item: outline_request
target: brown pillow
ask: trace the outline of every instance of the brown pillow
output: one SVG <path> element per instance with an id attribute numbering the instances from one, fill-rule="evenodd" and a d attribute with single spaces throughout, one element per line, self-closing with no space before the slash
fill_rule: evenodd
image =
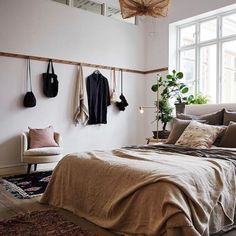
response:
<path id="1" fill-rule="evenodd" d="M 230 121 L 236 122 L 236 112 L 229 111 L 225 110 L 224 112 L 223 123 L 225 125 L 229 125 Z"/>
<path id="2" fill-rule="evenodd" d="M 217 112 L 207 114 L 198 116 L 194 115 L 179 113 L 181 114 L 177 114 L 177 118 L 184 120 L 205 120 L 207 124 L 212 125 L 223 125 L 223 119 L 224 109 L 221 110 Z"/>
<path id="3" fill-rule="evenodd" d="M 29 127 L 29 137 L 30 141 L 29 145 L 30 149 L 36 148 L 47 147 L 57 147 L 58 145 L 55 140 L 54 137 L 54 131 L 52 126 L 50 126 L 44 129 L 33 129 Z"/>
<path id="4" fill-rule="evenodd" d="M 227 128 L 225 133 L 219 145 L 221 147 L 236 148 L 236 123 L 234 122 L 230 122 L 228 127 Z"/>
<path id="5" fill-rule="evenodd" d="M 175 144 L 176 142 L 184 131 L 189 124 L 190 124 L 191 120 L 183 120 L 175 118 L 173 120 L 173 126 L 171 130 L 171 132 L 166 142 L 166 144 Z"/>
<path id="6" fill-rule="evenodd" d="M 224 136 L 227 129 L 227 126 L 222 126 L 220 127 L 224 127 L 224 128 L 220 134 L 219 134 L 217 138 L 213 144 L 215 146 L 220 146 L 220 143 L 223 137 Z"/>
<path id="7" fill-rule="evenodd" d="M 167 140 L 165 143 L 168 144 L 175 144 L 184 131 L 187 127 L 190 124 L 191 120 L 185 120 L 174 118 L 173 117 L 173 121 L 171 131 Z M 202 123 L 206 123 L 205 122 L 204 120 L 198 120 L 198 122 Z"/>
<path id="8" fill-rule="evenodd" d="M 218 136 L 225 128 L 222 126 L 216 126 L 205 124 L 192 120 L 185 130 L 184 131 L 178 140 L 177 139 L 176 145 L 186 146 L 196 148 L 210 148 Z"/>

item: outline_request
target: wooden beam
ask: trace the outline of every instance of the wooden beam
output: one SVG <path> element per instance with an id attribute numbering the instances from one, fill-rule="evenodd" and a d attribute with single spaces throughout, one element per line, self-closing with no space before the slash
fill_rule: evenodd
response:
<path id="1" fill-rule="evenodd" d="M 159 72 L 168 71 L 168 67 L 162 67 L 164 68 L 155 69 L 147 71 L 144 71 L 144 74 L 150 74 Z"/>
<path id="2" fill-rule="evenodd" d="M 90 67 L 104 69 L 109 69 L 109 70 L 113 69 L 118 70 L 122 70 L 125 72 L 141 74 L 149 74 L 158 72 L 167 71 L 168 69 L 167 67 L 148 71 L 144 71 L 131 69 L 125 68 L 115 67 L 103 65 L 86 63 L 82 62 L 72 61 L 68 60 L 64 60 L 60 59 L 52 58 L 37 56 L 28 55 L 24 54 L 20 54 L 5 52 L 0 52 L 0 56 L 6 57 L 10 57 L 26 59 L 28 58 L 32 60 L 43 61 L 47 61 L 51 58 L 54 63 L 68 64 L 73 65 L 80 65 L 86 67 Z"/>

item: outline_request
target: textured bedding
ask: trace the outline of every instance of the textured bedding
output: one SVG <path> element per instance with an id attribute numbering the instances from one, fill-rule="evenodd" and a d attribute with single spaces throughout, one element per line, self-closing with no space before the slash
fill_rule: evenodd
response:
<path id="1" fill-rule="evenodd" d="M 190 155 L 181 154 L 180 148 L 173 151 L 170 145 L 157 146 L 133 147 L 108 151 L 102 151 L 88 152 L 68 155 L 59 162 L 53 173 L 52 178 L 41 200 L 42 203 L 48 203 L 54 206 L 66 209 L 100 226 L 125 235 L 172 236 L 197 236 L 217 232 L 233 224 L 236 190 L 234 157 L 236 152 L 232 151 L 227 154 L 221 150 L 216 150 L 204 156 L 197 149 L 197 155 L 193 156 L 194 149 L 189 150 Z M 184 153 L 189 153 L 183 148 Z"/>

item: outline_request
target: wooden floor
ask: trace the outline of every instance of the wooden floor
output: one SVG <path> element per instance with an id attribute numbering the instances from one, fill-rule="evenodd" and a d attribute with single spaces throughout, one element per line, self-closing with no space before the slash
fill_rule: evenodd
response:
<path id="1" fill-rule="evenodd" d="M 7 192 L 6 191 L 3 185 L 0 182 L 0 220 L 9 218 L 18 214 L 25 213 L 32 211 L 41 210 L 52 209 L 54 208 L 47 205 L 40 204 L 39 201 L 38 203 L 40 197 L 36 197 L 31 199 L 23 199 L 25 200 L 15 198 L 13 195 Z M 78 217 L 71 213 L 65 210 L 60 209 L 56 209 L 69 220 L 80 226 L 84 229 L 86 229 L 91 232 L 94 233 L 99 236 L 114 236 L 116 235 L 103 229 L 79 217 Z"/>

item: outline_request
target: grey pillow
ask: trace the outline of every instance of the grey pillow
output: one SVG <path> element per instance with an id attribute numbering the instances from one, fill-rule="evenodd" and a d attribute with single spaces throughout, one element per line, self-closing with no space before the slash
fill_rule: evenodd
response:
<path id="1" fill-rule="evenodd" d="M 236 123 L 231 121 L 229 124 L 229 125 L 226 130 L 224 136 L 223 136 L 221 141 L 219 145 L 221 147 L 236 148 Z"/>
<path id="2" fill-rule="evenodd" d="M 177 114 L 177 118 L 184 120 L 205 120 L 207 124 L 212 125 L 223 125 L 223 116 L 225 109 L 223 109 L 217 112 L 207 114 L 198 116 L 194 115 L 179 113 L 181 114 Z"/>
<path id="3" fill-rule="evenodd" d="M 225 110 L 224 112 L 223 123 L 225 125 L 229 125 L 230 121 L 236 122 L 236 112 L 230 111 Z"/>
<path id="4" fill-rule="evenodd" d="M 173 124 L 170 135 L 169 136 L 166 142 L 166 144 L 175 144 L 176 142 L 182 134 L 188 125 L 190 124 L 191 120 L 183 120 L 175 118 L 173 120 Z"/>

